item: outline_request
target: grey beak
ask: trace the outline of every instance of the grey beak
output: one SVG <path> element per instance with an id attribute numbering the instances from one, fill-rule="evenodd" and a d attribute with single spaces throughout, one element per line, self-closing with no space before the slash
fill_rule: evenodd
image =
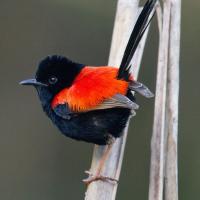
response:
<path id="1" fill-rule="evenodd" d="M 19 83 L 21 85 L 27 85 L 40 86 L 45 86 L 45 87 L 48 85 L 40 82 L 39 82 L 35 79 L 26 79 L 28 80 L 24 80 Z"/>

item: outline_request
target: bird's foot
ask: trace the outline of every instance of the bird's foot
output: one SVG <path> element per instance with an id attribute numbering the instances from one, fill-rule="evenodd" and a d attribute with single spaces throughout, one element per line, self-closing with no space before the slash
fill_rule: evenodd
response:
<path id="1" fill-rule="evenodd" d="M 86 171 L 84 172 L 90 176 L 88 178 L 83 180 L 83 182 L 87 185 L 88 185 L 93 182 L 96 181 L 100 180 L 103 181 L 109 181 L 113 183 L 118 183 L 118 180 L 107 176 L 102 176 L 101 174 L 97 174 L 93 175 L 90 171 Z"/>

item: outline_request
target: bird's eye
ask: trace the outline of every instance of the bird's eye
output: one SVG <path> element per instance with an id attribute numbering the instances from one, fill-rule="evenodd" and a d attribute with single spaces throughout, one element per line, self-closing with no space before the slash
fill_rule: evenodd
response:
<path id="1" fill-rule="evenodd" d="M 49 81 L 50 84 L 54 84 L 58 81 L 57 77 L 53 76 L 51 77 L 50 77 L 48 81 Z"/>

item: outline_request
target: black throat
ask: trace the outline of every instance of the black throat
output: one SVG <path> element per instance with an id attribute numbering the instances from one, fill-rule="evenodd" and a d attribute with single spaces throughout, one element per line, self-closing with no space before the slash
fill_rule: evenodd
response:
<path id="1" fill-rule="evenodd" d="M 54 95 L 48 90 L 49 89 L 41 86 L 37 86 L 36 89 L 38 93 L 39 98 L 41 102 L 43 110 L 48 114 L 46 115 L 50 115 L 51 111 L 51 103 L 53 99 Z"/>

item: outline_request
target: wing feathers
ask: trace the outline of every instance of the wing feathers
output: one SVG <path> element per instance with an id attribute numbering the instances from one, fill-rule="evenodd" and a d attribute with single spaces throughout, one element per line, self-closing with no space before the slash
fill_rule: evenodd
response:
<path id="1" fill-rule="evenodd" d="M 60 117 L 64 119 L 70 120 L 71 119 L 71 115 L 69 114 L 73 114 L 72 113 L 69 108 L 67 104 L 66 103 L 64 104 L 59 104 L 55 107 L 53 109 L 56 114 Z"/>
<path id="2" fill-rule="evenodd" d="M 92 111 L 97 110 L 109 109 L 114 108 L 126 108 L 131 110 L 131 114 L 134 115 L 136 114 L 135 110 L 139 108 L 139 107 L 136 103 L 131 101 L 128 97 L 125 96 L 120 94 L 117 94 L 110 98 L 104 101 L 99 105 L 90 109 L 78 112 L 71 110 L 70 109 L 66 103 L 64 104 L 60 104 L 58 105 L 53 109 L 56 114 L 60 117 L 67 120 L 70 120 L 73 115 L 74 114 L 75 114 Z"/>
<path id="3" fill-rule="evenodd" d="M 130 81 L 129 88 L 129 89 L 134 91 L 138 93 L 147 98 L 151 98 L 155 96 L 154 95 L 145 85 L 141 83 L 136 81 L 132 81 L 131 83 Z"/>
<path id="4" fill-rule="evenodd" d="M 128 97 L 125 96 L 120 94 L 117 94 L 111 98 L 104 101 L 100 105 L 93 109 L 106 109 L 119 107 L 123 108 L 127 108 L 132 110 L 133 109 L 138 109 L 139 107 L 136 103 L 131 101 Z"/>

